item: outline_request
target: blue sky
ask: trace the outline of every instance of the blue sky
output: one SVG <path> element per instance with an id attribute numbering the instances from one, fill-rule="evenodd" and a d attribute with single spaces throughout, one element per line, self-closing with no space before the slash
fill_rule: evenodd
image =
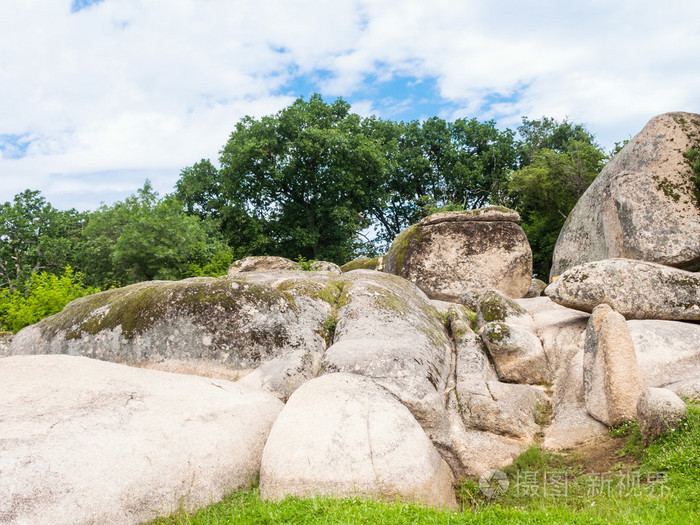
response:
<path id="1" fill-rule="evenodd" d="M 585 124 L 605 148 L 636 134 L 653 115 L 669 111 L 700 112 L 700 2 L 693 0 L 650 1 L 646 0 L 591 0 L 569 4 L 556 0 L 236 0 L 25 0 L 0 4 L 0 203 L 27 188 L 40 190 L 58 208 L 92 209 L 134 193 L 148 177 L 160 193 L 171 192 L 181 169 L 205 157 L 214 160 L 240 117 L 272 114 L 299 97 L 319 92 L 328 100 L 343 96 L 357 113 L 401 121 L 431 117 L 494 119 L 500 127 L 516 128 L 523 116 L 565 118 Z"/>

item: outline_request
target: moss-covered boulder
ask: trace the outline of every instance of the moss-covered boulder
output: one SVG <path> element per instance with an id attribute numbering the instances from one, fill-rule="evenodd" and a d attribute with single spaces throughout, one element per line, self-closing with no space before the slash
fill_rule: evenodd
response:
<path id="1" fill-rule="evenodd" d="M 347 272 L 360 269 L 383 271 L 384 267 L 384 256 L 374 257 L 375 258 L 364 257 L 360 257 L 349 262 L 341 266 L 340 268 L 342 272 Z"/>
<path id="2" fill-rule="evenodd" d="M 518 224 L 520 216 L 515 212 L 499 207 L 488 207 L 479 210 L 438 213 L 430 216 L 402 231 L 394 241 L 385 259 L 385 272 L 401 276 L 413 282 L 431 298 L 455 302 L 459 301 L 461 294 L 470 289 L 496 288 L 510 297 L 521 298 L 528 292 L 532 276 L 532 253 L 525 234 Z"/>
<path id="3" fill-rule="evenodd" d="M 79 355 L 104 360 L 181 372 L 236 379 L 271 360 L 295 351 L 319 354 L 327 348 L 322 326 L 333 308 L 323 297 L 327 283 L 321 279 L 304 279 L 306 272 L 288 272 L 275 283 L 257 282 L 249 277 L 195 278 L 176 282 L 162 281 L 145 282 L 80 298 L 72 302 L 61 312 L 22 330 L 15 337 L 6 354 L 60 354 Z"/>

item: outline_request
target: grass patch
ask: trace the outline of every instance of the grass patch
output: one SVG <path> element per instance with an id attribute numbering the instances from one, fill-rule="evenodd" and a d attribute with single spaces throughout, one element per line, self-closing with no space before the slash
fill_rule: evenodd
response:
<path id="1" fill-rule="evenodd" d="M 441 511 L 398 502 L 385 503 L 354 498 L 337 499 L 327 498 L 288 498 L 280 502 L 262 501 L 257 487 L 234 493 L 221 502 L 190 514 L 182 512 L 150 522 L 154 525 L 209 524 L 276 524 L 280 523 L 339 524 L 371 523 L 378 524 L 493 524 L 507 523 L 528 524 L 658 524 L 662 523 L 687 524 L 700 523 L 700 407 L 689 402 L 688 416 L 678 429 L 662 437 L 642 451 L 640 463 L 628 464 L 616 463 L 615 455 L 625 455 L 624 449 L 637 450 L 640 439 L 636 425 L 615 428 L 612 436 L 603 438 L 606 444 L 623 445 L 611 451 L 606 472 L 591 472 L 585 458 L 572 451 L 562 454 L 545 451 L 536 446 L 531 447 L 510 466 L 502 470 L 508 478 L 508 489 L 494 498 L 486 498 L 477 480 L 465 479 L 458 484 L 457 493 L 463 507 L 461 512 Z"/>

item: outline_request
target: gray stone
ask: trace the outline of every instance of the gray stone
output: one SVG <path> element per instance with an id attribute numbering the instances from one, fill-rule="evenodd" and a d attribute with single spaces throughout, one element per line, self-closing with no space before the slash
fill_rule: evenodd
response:
<path id="1" fill-rule="evenodd" d="M 583 264 L 567 270 L 544 291 L 552 300 L 564 306 L 589 312 L 599 304 L 609 304 L 613 309 L 629 319 L 700 320 L 700 275 L 658 264 L 627 259 L 610 259 Z"/>
<path id="2" fill-rule="evenodd" d="M 332 306 L 324 299 L 333 288 L 327 273 L 290 271 L 262 274 L 247 272 L 234 277 L 188 279 L 181 281 L 154 281 L 141 283 L 77 299 L 60 312 L 20 331 L 6 353 L 10 355 L 29 354 L 61 354 L 78 355 L 137 366 L 165 368 L 169 370 L 235 379 L 272 360 L 296 351 L 320 355 L 325 351 L 327 344 L 323 336 L 323 326 L 331 314 Z"/>
<path id="3" fill-rule="evenodd" d="M 453 212 L 439 213 L 426 218 L 401 232 L 394 241 L 385 259 L 385 272 L 401 276 L 413 282 L 431 298 L 458 302 L 463 291 L 476 288 L 495 288 L 512 297 L 523 297 L 530 286 L 532 274 L 532 254 L 527 238 L 518 224 L 519 216 L 510 210 L 492 207 L 468 212 Z"/>
<path id="4" fill-rule="evenodd" d="M 691 148 L 699 149 L 697 135 L 700 131 L 700 115 L 689 113 L 668 113 L 655 117 L 609 162 L 580 199 L 561 230 L 554 252 L 551 276 L 556 276 L 575 266 L 592 261 L 613 258 L 625 258 L 649 261 L 693 271 L 700 271 L 700 211 L 693 181 L 694 175 L 689 161 L 682 155 Z"/>
<path id="5" fill-rule="evenodd" d="M 676 390 L 675 384 L 691 381 L 700 377 L 700 325 L 686 322 L 655 320 L 634 320 L 626 322 L 635 348 L 641 376 L 646 387 L 663 387 Z"/>
<path id="6" fill-rule="evenodd" d="M 594 309 L 588 324 L 586 336 L 583 370 L 584 393 L 586 408 L 591 416 L 609 426 L 614 426 L 636 419 L 636 402 L 643 388 L 634 346 L 624 318 L 607 305 L 600 305 Z"/>
<path id="7" fill-rule="evenodd" d="M 270 256 L 252 256 L 233 262 L 228 271 L 228 276 L 235 276 L 240 273 L 255 272 L 262 272 L 276 270 L 294 270 L 298 264 L 293 261 L 282 257 Z"/>
<path id="8" fill-rule="evenodd" d="M 686 404 L 673 391 L 662 388 L 646 388 L 638 399 L 637 410 L 637 419 L 642 436 L 647 442 L 678 427 L 687 414 Z"/>
<path id="9" fill-rule="evenodd" d="M 516 325 L 499 322 L 490 322 L 481 328 L 480 335 L 486 346 L 495 366 L 500 381 L 532 384 L 539 384 L 551 381 L 551 374 L 541 342 L 534 334 Z"/>
<path id="10" fill-rule="evenodd" d="M 323 357 L 322 367 L 325 373 L 344 372 L 357 374 L 372 378 L 388 389 L 406 405 L 425 429 L 438 425 L 445 408 L 445 388 L 451 369 L 452 346 L 442 317 L 419 289 L 409 282 L 398 277 L 370 270 L 357 270 L 345 274 L 347 303 L 340 308 L 332 344 Z"/>
<path id="11" fill-rule="evenodd" d="M 360 269 L 383 271 L 384 267 L 384 256 L 374 257 L 375 258 L 364 257 L 360 257 L 341 266 L 340 268 L 342 272 L 347 272 Z"/>
<path id="12" fill-rule="evenodd" d="M 388 391 L 370 379 L 350 374 L 329 374 L 307 382 L 293 394 L 274 424 L 263 453 L 260 480 L 260 492 L 264 499 L 278 500 L 290 496 L 370 497 L 415 502 L 436 507 L 456 509 L 457 505 L 453 489 L 454 477 L 447 463 L 440 457 L 423 430 L 408 410 Z"/>
<path id="13" fill-rule="evenodd" d="M 480 294 L 477 307 L 477 321 L 480 328 L 491 322 L 501 322 L 520 326 L 530 331 L 534 330 L 533 320 L 527 311 L 514 300 L 507 297 L 498 291 L 493 289 L 484 291 Z"/>
<path id="14" fill-rule="evenodd" d="M 0 495 L 0 522 L 17 524 L 140 523 L 178 510 L 181 506 L 190 511 L 209 504 L 254 481 L 258 474 L 264 445 L 271 427 L 283 406 L 281 402 L 269 393 L 246 389 L 232 382 L 142 369 L 80 357 L 40 355 L 0 358 L 0 414 Z"/>
<path id="15" fill-rule="evenodd" d="M 548 284 L 538 278 L 533 278 L 530 287 L 528 291 L 524 297 L 527 298 L 532 298 L 541 296 Z"/>
<path id="16" fill-rule="evenodd" d="M 457 381 L 457 392 L 460 403 L 460 413 L 466 427 L 491 433 L 525 439 L 532 441 L 541 428 L 536 421 L 546 411 L 549 404 L 547 397 L 541 389 L 526 385 L 504 383 L 496 381 Z"/>

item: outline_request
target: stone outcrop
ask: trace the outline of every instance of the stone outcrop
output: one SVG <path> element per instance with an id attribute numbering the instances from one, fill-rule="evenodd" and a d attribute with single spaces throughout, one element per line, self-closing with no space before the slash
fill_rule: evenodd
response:
<path id="1" fill-rule="evenodd" d="M 330 275 L 322 272 L 279 272 L 274 283 L 256 281 L 255 273 L 244 273 L 237 277 L 197 278 L 174 282 L 170 281 L 145 282 L 81 298 L 72 302 L 61 312 L 22 330 L 16 335 L 7 354 L 61 354 L 78 355 L 139 366 L 164 367 L 171 371 L 193 372 L 235 380 L 267 362 L 296 351 L 302 351 L 319 357 L 327 347 L 323 332 L 323 325 L 331 314 L 332 307 L 328 302 Z"/>
<path id="2" fill-rule="evenodd" d="M 263 498 L 277 500 L 289 496 L 328 495 L 338 497 L 369 497 L 416 502 L 437 507 L 457 508 L 453 487 L 454 476 L 411 413 L 387 390 L 370 379 L 350 374 L 337 373 L 323 376 L 308 382 L 292 395 L 273 427 L 263 453 L 259 489 Z"/>
<path id="3" fill-rule="evenodd" d="M 662 387 L 670 389 L 680 394 L 687 395 L 693 391 L 687 389 L 695 382 L 700 386 L 700 324 L 672 321 L 650 320 L 634 320 L 626 322 L 635 348 L 641 376 L 646 387 Z"/>
<path id="4" fill-rule="evenodd" d="M 519 218 L 518 214 L 504 208 L 491 207 L 467 212 L 448 212 L 431 215 L 401 232 L 394 241 L 385 259 L 385 272 L 401 276 L 413 282 L 431 298 L 457 302 L 464 291 L 475 288 L 494 288 L 511 297 L 523 297 L 529 289 L 532 276 L 532 253 L 525 234 L 518 224 Z"/>
<path id="5" fill-rule="evenodd" d="M 685 271 L 653 263 L 626 259 L 609 259 L 585 264 L 569 269 L 546 288 L 545 293 L 554 301 L 564 306 L 589 312 L 599 304 L 607 304 L 628 319 L 700 320 L 700 274 Z"/>
<path id="6" fill-rule="evenodd" d="M 0 443 L 0 523 L 49 523 L 57 525 L 83 523 L 140 523 L 177 510 L 180 506 L 192 510 L 220 499 L 235 489 L 246 487 L 256 479 L 268 433 L 283 406 L 272 394 L 244 388 L 233 382 L 142 369 L 80 357 L 42 355 L 9 357 L 0 360 L 0 425 L 2 437 Z"/>
<path id="7" fill-rule="evenodd" d="M 272 271 L 277 270 L 295 270 L 297 263 L 286 258 L 273 256 L 251 256 L 240 260 L 235 261 L 230 267 L 228 271 L 228 276 L 234 276 L 239 273 Z"/>
<path id="8" fill-rule="evenodd" d="M 349 372 L 372 378 L 399 398 L 412 412 L 424 428 L 438 427 L 445 410 L 445 388 L 451 369 L 452 347 L 442 318 L 419 289 L 398 277 L 368 270 L 359 270 L 344 275 L 345 282 L 344 295 L 332 341 L 323 358 L 322 367 L 325 372 Z"/>
<path id="9" fill-rule="evenodd" d="M 649 261 L 692 271 L 700 271 L 700 210 L 691 164 L 684 155 L 691 148 L 700 149 L 700 115 L 688 113 L 667 113 L 653 118 L 605 167 L 577 203 L 561 231 L 554 252 L 551 276 L 556 276 L 575 266 L 592 261 L 614 258 L 625 258 Z"/>
<path id="10" fill-rule="evenodd" d="M 583 369 L 583 382 L 586 408 L 590 415 L 609 426 L 615 426 L 628 421 L 633 421 L 636 417 L 636 403 L 644 387 L 639 370 L 634 346 L 623 316 L 613 310 L 607 305 L 600 305 L 594 309 L 588 324 L 586 336 Z"/>
<path id="11" fill-rule="evenodd" d="M 670 390 L 662 388 L 646 388 L 639 398 L 637 406 L 637 419 L 641 435 L 647 442 L 678 427 L 687 414 L 687 406 L 675 393 Z"/>
<path id="12" fill-rule="evenodd" d="M 548 284 L 538 278 L 533 278 L 530 287 L 524 297 L 525 298 L 533 298 L 541 296 Z"/>

